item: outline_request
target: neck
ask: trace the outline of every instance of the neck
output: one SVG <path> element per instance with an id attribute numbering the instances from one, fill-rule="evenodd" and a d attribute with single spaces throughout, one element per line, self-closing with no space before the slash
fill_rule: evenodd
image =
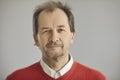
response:
<path id="1" fill-rule="evenodd" d="M 42 58 L 45 63 L 51 68 L 56 71 L 59 71 L 61 69 L 68 63 L 69 59 L 69 54 L 66 55 L 65 55 L 55 58 L 43 58 L 45 57 Z"/>

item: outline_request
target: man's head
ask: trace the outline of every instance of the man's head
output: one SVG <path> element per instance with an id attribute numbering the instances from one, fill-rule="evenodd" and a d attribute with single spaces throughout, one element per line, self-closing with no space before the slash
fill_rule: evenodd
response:
<path id="1" fill-rule="evenodd" d="M 73 41 L 75 29 L 74 28 L 74 20 L 73 15 L 69 8 L 61 3 L 60 2 L 56 3 L 58 2 L 49 1 L 51 2 L 48 2 L 44 4 L 43 5 L 38 7 L 35 12 L 33 18 L 33 28 L 35 44 L 40 48 L 43 54 L 43 57 L 48 58 L 48 57 L 55 58 L 61 56 L 66 55 L 68 54 L 68 50 L 70 45 Z"/>
<path id="2" fill-rule="evenodd" d="M 65 5 L 64 6 L 61 2 L 57 2 L 51 1 L 50 2 L 44 3 L 44 4 L 37 7 L 34 13 L 33 18 L 33 30 L 34 34 L 38 34 L 38 17 L 39 15 L 42 11 L 46 10 L 51 12 L 55 10 L 55 8 L 58 8 L 64 11 L 68 18 L 68 22 L 71 32 L 75 33 L 73 32 L 75 32 L 74 23 L 74 17 L 71 11 L 71 8 L 69 6 Z"/>

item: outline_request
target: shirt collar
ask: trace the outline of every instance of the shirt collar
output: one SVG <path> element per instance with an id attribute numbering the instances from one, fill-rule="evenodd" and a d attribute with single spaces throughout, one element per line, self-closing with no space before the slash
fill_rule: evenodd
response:
<path id="1" fill-rule="evenodd" d="M 44 72 L 50 76 L 54 78 L 58 78 L 58 77 L 62 76 L 69 71 L 72 66 L 73 62 L 73 59 L 71 55 L 70 54 L 70 59 L 68 63 L 60 70 L 57 72 L 51 68 L 41 59 L 40 64 L 42 67 Z M 57 77 L 54 76 L 57 74 Z"/>

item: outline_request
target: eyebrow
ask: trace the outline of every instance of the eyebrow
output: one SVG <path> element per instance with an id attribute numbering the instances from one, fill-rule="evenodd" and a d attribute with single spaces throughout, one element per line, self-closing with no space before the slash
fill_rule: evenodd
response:
<path id="1" fill-rule="evenodd" d="M 65 26 L 63 25 L 58 25 L 57 27 L 61 28 L 65 28 Z"/>
<path id="2" fill-rule="evenodd" d="M 63 25 L 59 25 L 56 27 L 61 28 L 65 28 L 65 26 Z M 50 29 L 49 28 L 49 27 L 45 27 L 40 30 Z"/>
<path id="3" fill-rule="evenodd" d="M 49 27 L 45 27 L 40 30 L 50 29 L 49 28 Z"/>

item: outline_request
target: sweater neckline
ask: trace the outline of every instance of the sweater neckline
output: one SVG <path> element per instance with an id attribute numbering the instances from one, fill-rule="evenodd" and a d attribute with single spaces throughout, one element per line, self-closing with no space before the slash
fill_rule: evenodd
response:
<path id="1" fill-rule="evenodd" d="M 76 65 L 76 63 L 75 60 L 70 70 L 62 76 L 58 78 L 57 79 L 53 78 L 44 72 L 40 64 L 38 62 L 38 64 L 40 68 L 40 71 L 43 71 L 41 72 L 42 74 L 42 75 L 50 80 L 60 80 L 64 79 L 65 80 L 69 80 L 69 77 L 73 75 L 71 74 L 75 71 Z M 71 78 L 70 77 L 70 79 L 71 79 Z"/>

